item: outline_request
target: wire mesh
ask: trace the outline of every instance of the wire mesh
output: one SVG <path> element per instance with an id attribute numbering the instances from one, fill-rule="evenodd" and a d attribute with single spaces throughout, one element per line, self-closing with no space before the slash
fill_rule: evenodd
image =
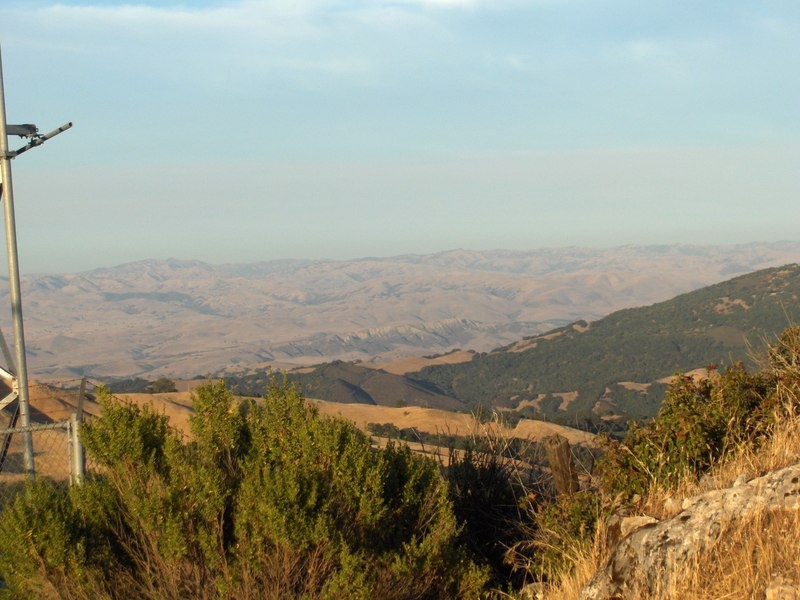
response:
<path id="1" fill-rule="evenodd" d="M 43 424 L 36 424 L 29 427 L 33 442 L 35 466 L 37 476 L 50 478 L 58 480 L 68 479 L 70 474 L 70 454 L 68 421 Z M 7 449 L 4 459 L 0 468 L 0 485 L 22 481 L 26 475 L 22 444 L 23 436 L 22 428 L 0 430 L 0 440 Z"/>
<path id="2" fill-rule="evenodd" d="M 26 428 L 19 427 L 19 421 L 13 417 L 17 406 L 13 403 L 0 411 L 0 505 L 14 493 L 27 476 L 24 457 L 23 442 L 24 432 L 31 432 L 36 477 L 69 482 L 75 473 L 73 466 L 75 456 L 73 452 L 70 419 L 76 413 L 81 379 L 65 381 L 33 384 L 29 386 L 30 408 L 30 426 Z M 97 406 L 92 400 L 96 384 L 88 382 L 85 392 L 82 415 L 84 421 L 91 419 L 97 414 Z"/>

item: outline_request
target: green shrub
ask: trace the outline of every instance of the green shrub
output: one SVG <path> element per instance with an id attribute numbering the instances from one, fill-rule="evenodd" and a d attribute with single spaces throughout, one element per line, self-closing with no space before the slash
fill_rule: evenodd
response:
<path id="1" fill-rule="evenodd" d="M 532 554 L 533 558 L 529 570 L 542 580 L 556 580 L 566 573 L 574 564 L 570 554 L 593 543 L 598 521 L 601 514 L 601 497 L 593 490 L 583 490 L 574 494 L 559 496 L 554 502 L 541 504 L 535 514 L 536 529 L 532 537 L 533 547 L 538 551 Z"/>
<path id="2" fill-rule="evenodd" d="M 789 327 L 767 350 L 767 363 L 763 369 L 749 374 L 740 362 L 720 373 L 712 369 L 709 377 L 698 381 L 686 376 L 679 377 L 669 388 L 661 410 L 651 422 L 642 426 L 632 423 L 622 443 L 605 438 L 606 453 L 599 465 L 605 489 L 624 498 L 643 493 L 653 484 L 672 485 L 687 477 L 696 479 L 731 452 L 757 446 L 767 436 L 778 415 L 797 412 L 800 386 L 800 327 Z"/>
<path id="3" fill-rule="evenodd" d="M 289 385 L 273 384 L 263 401 L 238 404 L 222 382 L 206 384 L 195 393 L 190 442 L 185 440 L 150 408 L 117 403 L 104 390 L 99 393 L 104 415 L 85 427 L 86 452 L 99 468 L 79 489 L 42 481 L 20 493 L 0 517 L 0 572 L 13 594 L 124 598 L 431 598 L 479 596 L 487 574 L 470 560 L 458 537 L 460 532 L 440 469 L 430 460 L 414 456 L 407 447 L 391 446 L 384 450 L 372 450 L 369 438 L 346 421 L 323 418 Z"/>
<path id="4" fill-rule="evenodd" d="M 144 391 L 150 394 L 158 394 L 163 393 L 176 392 L 177 389 L 174 381 L 168 378 L 161 377 L 147 385 Z"/>
<path id="5" fill-rule="evenodd" d="M 775 376 L 771 370 L 749 374 L 740 362 L 719 374 L 713 371 L 709 377 L 698 381 L 688 376 L 679 376 L 668 390 L 664 403 L 657 416 L 649 423 L 642 426 L 631 423 L 627 434 L 621 443 L 605 438 L 606 453 L 599 463 L 604 486 L 608 491 L 628 498 L 635 494 L 642 494 L 652 484 L 673 485 L 687 477 L 697 478 L 728 453 L 742 446 L 755 444 L 766 434 L 774 416 Z"/>

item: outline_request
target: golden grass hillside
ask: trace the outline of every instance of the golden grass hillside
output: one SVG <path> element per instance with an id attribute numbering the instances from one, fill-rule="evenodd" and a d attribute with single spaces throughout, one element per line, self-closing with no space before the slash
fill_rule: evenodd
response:
<path id="1" fill-rule="evenodd" d="M 463 436 L 470 436 L 483 429 L 482 424 L 469 414 L 417 407 L 390 407 L 361 404 L 345 404 L 316 400 L 308 400 L 317 404 L 320 414 L 341 417 L 354 423 L 360 428 L 366 430 L 367 423 L 391 423 L 401 429 L 415 428 L 419 431 L 435 434 L 439 433 Z M 191 404 L 191 392 L 175 392 L 162 394 L 120 394 L 119 397 L 140 404 L 152 403 L 155 408 L 167 415 L 174 426 L 185 433 L 189 431 L 188 420 L 193 411 Z M 496 432 L 505 437 L 517 437 L 525 439 L 537 440 L 557 433 L 567 438 L 571 444 L 591 443 L 594 438 L 592 434 L 560 425 L 532 420 L 521 420 L 515 428 L 502 427 Z"/>

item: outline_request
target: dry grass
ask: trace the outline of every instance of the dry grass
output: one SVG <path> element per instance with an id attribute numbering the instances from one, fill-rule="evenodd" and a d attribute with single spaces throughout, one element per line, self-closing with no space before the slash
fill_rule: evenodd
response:
<path id="1" fill-rule="evenodd" d="M 765 512 L 750 520 L 729 523 L 716 544 L 707 551 L 696 556 L 693 565 L 672 574 L 669 586 L 652 597 L 674 600 L 697 599 L 716 599 L 763 598 L 767 585 L 779 575 L 796 588 L 800 585 L 800 511 Z M 671 488 L 655 487 L 635 506 L 635 514 L 649 515 L 660 519 L 669 518 L 680 512 L 681 500 L 712 490 L 731 487 L 742 475 L 748 480 L 800 462 L 800 417 L 786 411 L 776 424 L 772 434 L 758 450 L 742 448 L 731 452 L 726 459 L 698 482 L 686 480 Z M 574 566 L 573 572 L 546 588 L 544 597 L 550 600 L 578 599 L 582 589 L 612 550 L 605 545 L 606 532 L 601 528 L 595 537 L 594 545 L 574 548 L 570 558 Z"/>
<path id="2" fill-rule="evenodd" d="M 606 557 L 609 550 L 605 545 L 606 533 L 605 527 L 601 523 L 595 536 L 594 544 L 574 547 L 568 556 L 573 568 L 562 575 L 561 579 L 543 588 L 543 596 L 545 600 L 563 600 L 578 599 L 582 590 Z"/>
<path id="3" fill-rule="evenodd" d="M 676 600 L 681 599 L 763 598 L 767 587 L 778 575 L 791 586 L 800 586 L 800 511 L 794 510 L 769 512 L 765 511 L 752 520 L 731 523 L 710 550 L 697 557 L 691 567 L 674 575 L 673 579 L 663 597 Z M 794 597 L 799 597 L 800 593 L 795 592 Z"/>
<path id="4" fill-rule="evenodd" d="M 463 436 L 472 436 L 481 431 L 482 425 L 473 415 L 442 410 L 411 406 L 407 407 L 392 407 L 352 403 L 346 404 L 317 400 L 310 400 L 315 403 L 322 415 L 342 417 L 365 431 L 367 423 L 391 423 L 401 429 L 410 428 L 433 434 L 444 433 Z M 186 434 L 188 430 L 188 420 L 193 411 L 191 407 L 191 395 L 188 391 L 160 394 L 120 394 L 120 397 L 140 405 L 152 403 L 158 412 L 162 412 L 170 418 L 171 424 Z M 541 421 L 522 419 L 514 429 L 499 426 L 503 429 L 501 437 L 513 437 L 536 440 L 557 433 L 567 438 L 571 444 L 593 444 L 594 435 L 580 430 Z"/>

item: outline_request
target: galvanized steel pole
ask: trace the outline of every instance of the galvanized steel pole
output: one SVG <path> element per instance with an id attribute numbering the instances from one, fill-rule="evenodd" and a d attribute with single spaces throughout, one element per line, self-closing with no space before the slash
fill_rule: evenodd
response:
<path id="1" fill-rule="evenodd" d="M 27 428 L 30 424 L 30 407 L 28 389 L 27 372 L 19 271 L 11 170 L 11 157 L 9 153 L 2 66 L 2 55 L 0 51 L 0 175 L 2 179 L 2 198 L 4 206 L 6 241 L 14 337 L 16 349 L 16 364 L 14 369 L 18 388 L 20 416 L 20 426 Z M 27 476 L 31 478 L 35 477 L 35 470 L 31 430 L 22 432 L 24 463 Z"/>
<path id="2" fill-rule="evenodd" d="M 83 406 L 85 398 L 86 388 L 86 378 L 84 377 L 81 381 L 80 387 L 76 404 L 76 409 L 71 416 L 70 421 L 71 457 L 71 483 L 74 485 L 82 485 L 85 480 L 86 463 L 84 449 L 80 439 L 83 419 Z"/>

